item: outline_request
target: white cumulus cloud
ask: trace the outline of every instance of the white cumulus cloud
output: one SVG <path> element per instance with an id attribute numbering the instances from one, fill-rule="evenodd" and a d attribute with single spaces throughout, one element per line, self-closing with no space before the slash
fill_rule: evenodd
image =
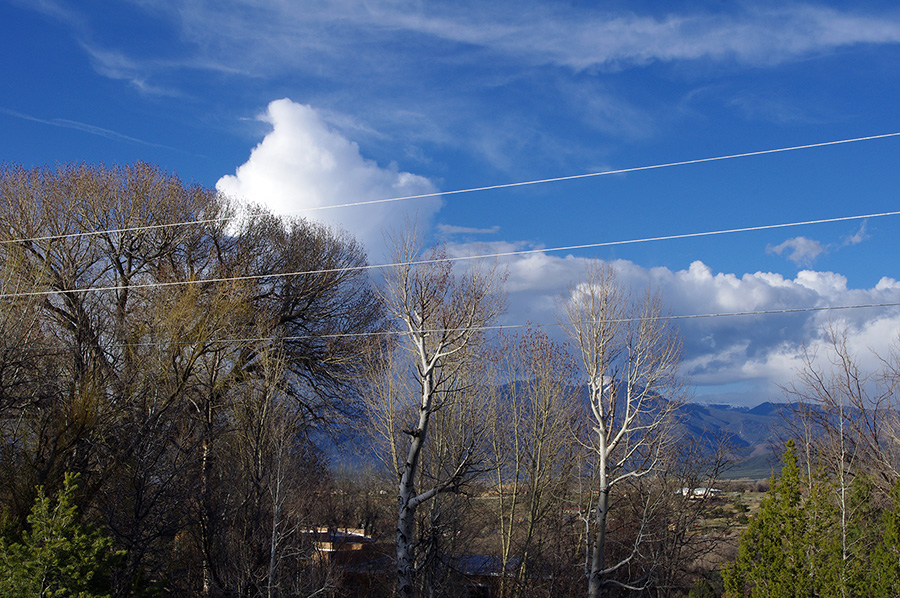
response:
<path id="1" fill-rule="evenodd" d="M 621 283 L 639 294 L 650 288 L 659 291 L 671 314 L 688 318 L 674 320 L 684 339 L 682 371 L 708 401 L 717 396 L 724 401 L 754 404 L 767 400 L 784 400 L 783 386 L 795 378 L 806 348 L 827 355 L 826 328 L 832 326 L 846 331 L 849 345 L 859 354 L 863 368 L 873 372 L 879 365 L 870 349 L 884 356 L 900 330 L 900 309 L 891 306 L 844 309 L 824 308 L 900 303 L 900 281 L 885 277 L 873 288 L 849 289 L 847 278 L 835 272 L 802 270 L 793 279 L 774 272 L 734 273 L 717 272 L 699 260 L 678 271 L 662 267 L 647 268 L 626 260 L 611 261 Z M 534 252 L 500 258 L 507 271 L 508 310 L 503 322 L 510 325 L 530 324 L 551 326 L 547 330 L 560 341 L 566 338 L 558 323 L 557 306 L 584 278 L 588 259 L 541 252 L 523 243 L 497 242 L 450 246 L 450 255 L 497 254 L 520 251 Z"/>
<path id="2" fill-rule="evenodd" d="M 234 198 L 263 205 L 276 214 L 302 216 L 339 227 L 351 233 L 366 246 L 372 257 L 379 257 L 383 250 L 383 232 L 386 227 L 403 224 L 404 215 L 426 225 L 440 206 L 442 201 L 436 197 L 407 201 L 328 209 L 333 206 L 437 192 L 435 185 L 427 178 L 399 170 L 395 164 L 383 167 L 363 156 L 358 145 L 330 127 L 314 108 L 285 99 L 270 102 L 267 112 L 258 118 L 272 125 L 272 131 L 253 149 L 247 162 L 238 167 L 235 174 L 222 177 L 215 185 L 218 191 Z"/>

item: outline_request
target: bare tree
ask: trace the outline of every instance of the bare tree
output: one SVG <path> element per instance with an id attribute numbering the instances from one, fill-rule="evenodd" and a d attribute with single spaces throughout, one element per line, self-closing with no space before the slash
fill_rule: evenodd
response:
<path id="1" fill-rule="evenodd" d="M 419 506 L 441 493 L 456 490 L 472 476 L 480 458 L 478 448 L 479 436 L 472 425 L 455 428 L 460 435 L 452 445 L 429 442 L 430 426 L 435 415 L 442 411 L 452 414 L 462 414 L 469 408 L 457 402 L 471 400 L 471 378 L 466 371 L 476 357 L 475 350 L 483 335 L 483 328 L 502 311 L 503 302 L 497 291 L 498 275 L 495 268 L 480 269 L 474 266 L 461 274 L 454 273 L 452 263 L 439 248 L 421 256 L 411 235 L 395 243 L 395 261 L 398 265 L 388 274 L 380 292 L 382 303 L 398 325 L 400 334 L 396 337 L 409 361 L 408 369 L 401 367 L 401 375 L 408 371 L 413 376 L 416 395 L 411 418 L 401 431 L 406 441 L 392 452 L 398 460 L 396 467 L 399 477 L 396 543 L 397 573 L 397 595 L 410 596 L 414 594 L 413 578 L 416 570 L 416 511 Z M 453 427 L 457 417 L 451 417 L 443 425 Z M 397 421 L 388 423 L 393 433 L 398 429 Z M 429 457 L 431 462 L 426 471 L 423 465 Z"/>
<path id="2" fill-rule="evenodd" d="M 607 585 L 615 585 L 635 589 L 643 587 L 646 579 L 622 581 L 613 576 L 636 558 L 645 539 L 643 530 L 648 521 L 644 516 L 634 524 L 638 526 L 631 549 L 611 563 L 606 560 L 608 517 L 613 489 L 625 482 L 648 474 L 656 470 L 665 452 L 673 441 L 673 424 L 683 396 L 683 388 L 677 377 L 681 344 L 675 332 L 661 316 L 660 296 L 648 292 L 637 300 L 617 282 L 614 270 L 609 265 L 590 265 L 585 281 L 573 287 L 561 305 L 564 324 L 580 354 L 582 365 L 587 378 L 590 428 L 583 441 L 595 459 L 595 490 L 597 494 L 590 555 L 586 567 L 589 578 L 588 595 L 592 598 L 600 596 Z"/>
<path id="3" fill-rule="evenodd" d="M 704 571 L 704 562 L 721 549 L 723 537 L 727 536 L 734 523 L 728 522 L 708 533 L 698 533 L 697 529 L 720 501 L 710 490 L 716 486 L 728 466 L 731 447 L 724 439 L 719 439 L 710 447 L 696 438 L 686 438 L 671 449 L 661 463 L 659 475 L 635 478 L 634 496 L 651 496 L 653 523 L 647 535 L 651 541 L 643 552 L 637 568 L 650 573 L 648 594 L 659 597 L 684 595 L 689 589 L 698 571 Z"/>
<path id="4" fill-rule="evenodd" d="M 58 488 L 68 470 L 82 474 L 83 514 L 102 522 L 128 554 L 117 575 L 116 595 L 126 595 L 139 582 L 165 579 L 174 593 L 213 595 L 218 591 L 248 594 L 224 563 L 244 553 L 263 563 L 246 576 L 278 593 L 270 578 L 290 579 L 285 557 L 272 559 L 272 543 L 287 547 L 294 539 L 276 534 L 238 535 L 232 521 L 249 521 L 247 511 L 286 534 L 296 520 L 288 494 L 298 486 L 311 491 L 295 474 L 296 455 L 309 444 L 305 431 L 343 421 L 356 410 L 358 396 L 352 375 L 362 336 L 378 327 L 381 313 L 365 271 L 366 255 L 354 239 L 302 219 L 287 221 L 259 211 L 237 223 L 230 202 L 210 189 L 189 185 L 149 164 L 116 167 L 82 165 L 32 169 L 0 166 L 0 281 L 7 281 L 0 325 L 8 341 L 27 346 L 0 345 L 0 487 L 0 506 L 10 506 L 22 526 L 34 485 Z M 7 314 L 28 326 L 10 328 Z M 277 354 L 280 366 L 273 370 L 269 359 Z"/>
<path id="5" fill-rule="evenodd" d="M 565 350 L 540 331 L 529 330 L 521 337 L 506 337 L 499 348 L 488 391 L 491 395 L 492 482 L 496 484 L 496 510 L 500 534 L 500 596 L 516 596 L 526 589 L 526 577 L 532 566 L 543 568 L 550 536 L 559 525 L 558 515 L 574 471 L 571 466 L 574 447 L 572 440 L 571 416 L 574 412 L 576 365 Z"/>
<path id="6" fill-rule="evenodd" d="M 859 366 L 859 359 L 850 345 L 847 331 L 831 325 L 826 331 L 827 346 L 823 355 L 809 350 L 804 354 L 804 368 L 798 373 L 797 380 L 786 388 L 788 395 L 795 399 L 795 412 L 799 426 L 816 439 L 815 446 L 832 464 L 833 473 L 840 480 L 851 471 L 861 471 L 869 474 L 886 495 L 893 482 L 900 473 L 900 399 L 896 393 L 900 382 L 900 355 L 895 347 L 887 356 L 875 356 L 881 363 L 881 371 L 866 372 Z"/>

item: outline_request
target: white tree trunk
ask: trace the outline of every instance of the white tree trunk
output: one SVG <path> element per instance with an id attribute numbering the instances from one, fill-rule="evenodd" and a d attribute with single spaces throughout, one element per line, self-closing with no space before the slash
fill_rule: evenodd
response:
<path id="1" fill-rule="evenodd" d="M 482 327 L 502 310 L 503 300 L 495 294 L 495 269 L 470 268 L 464 276 L 454 275 L 452 264 L 441 249 L 432 250 L 430 258 L 423 260 L 415 247 L 415 235 L 413 230 L 409 236 L 396 240 L 394 260 L 398 265 L 387 277 L 379 292 L 380 298 L 388 313 L 405 328 L 403 348 L 412 356 L 420 391 L 415 426 L 403 431 L 409 438 L 405 461 L 395 464 L 399 475 L 397 527 L 396 531 L 397 591 L 398 596 L 413 596 L 414 590 L 416 536 L 415 531 L 415 516 L 418 506 L 440 493 L 457 486 L 469 474 L 473 460 L 471 446 L 451 458 L 459 460 L 444 470 L 450 472 L 433 481 L 428 489 L 417 488 L 430 419 L 437 407 L 446 408 L 452 394 L 451 387 L 468 364 L 470 344 L 480 333 Z M 389 443 L 399 442 L 393 435 L 394 425 L 390 414 L 388 436 Z M 398 457 L 404 451 L 400 449 L 391 452 Z M 435 454 L 435 459 L 449 458 Z"/>
<path id="2" fill-rule="evenodd" d="M 595 527 L 595 537 L 592 551 L 591 568 L 589 576 L 588 591 L 589 598 L 598 598 L 602 595 L 603 579 L 603 572 L 605 565 L 605 546 L 610 487 L 608 473 L 608 448 L 605 436 L 605 431 L 601 428 L 596 431 L 599 437 L 598 450 L 599 481 L 598 486 L 598 499 L 596 508 Z"/>
<path id="3" fill-rule="evenodd" d="M 598 496 L 589 569 L 588 598 L 599 598 L 612 573 L 629 563 L 638 554 L 642 536 L 640 532 L 635 538 L 631 554 L 610 566 L 605 559 L 607 522 L 611 491 L 622 481 L 643 476 L 658 467 L 659 457 L 670 438 L 673 416 L 681 401 L 681 386 L 677 379 L 677 366 L 680 355 L 680 340 L 660 316 L 659 297 L 650 293 L 636 302 L 618 285 L 614 271 L 607 266 L 589 268 L 586 282 L 574 287 L 562 308 L 569 325 L 568 332 L 579 349 L 590 392 L 590 422 L 593 432 L 588 441 L 597 460 Z M 641 589 L 643 581 L 633 586 L 616 580 L 614 584 L 631 589 Z M 645 521 L 640 521 L 637 528 L 642 528 Z"/>
<path id="4" fill-rule="evenodd" d="M 402 471 L 398 493 L 398 517 L 396 547 L 398 576 L 397 595 L 402 596 L 413 596 L 412 577 L 415 569 L 414 556 L 414 521 L 416 509 L 421 500 L 416 496 L 414 484 L 422 449 L 427 432 L 433 397 L 431 379 L 432 375 L 429 370 L 422 379 L 422 399 L 417 428 L 411 432 L 412 438 L 406 460 Z"/>

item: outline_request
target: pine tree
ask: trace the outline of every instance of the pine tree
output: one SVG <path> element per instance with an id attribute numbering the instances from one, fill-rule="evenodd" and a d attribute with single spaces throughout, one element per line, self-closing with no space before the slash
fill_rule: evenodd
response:
<path id="1" fill-rule="evenodd" d="M 66 474 L 63 487 L 54 502 L 44 494 L 43 488 L 38 488 L 38 496 L 28 518 L 30 529 L 24 533 L 21 542 L 9 544 L 4 540 L 0 540 L 0 595 L 27 598 L 109 598 L 111 589 L 109 576 L 112 568 L 122 554 L 111 550 L 112 541 L 98 531 L 78 522 L 74 496 L 78 478 L 77 474 Z"/>

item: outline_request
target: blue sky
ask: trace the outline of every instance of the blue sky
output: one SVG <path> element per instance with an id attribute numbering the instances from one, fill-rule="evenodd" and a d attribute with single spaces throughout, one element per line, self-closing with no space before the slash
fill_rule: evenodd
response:
<path id="1" fill-rule="evenodd" d="M 148 160 L 181 177 L 291 213 L 311 207 L 629 168 L 900 132 L 900 11 L 893 2 L 830 3 L 814 2 L 412 2 L 297 2 L 212 0 L 0 0 L 0 160 L 32 166 L 72 161 L 119 163 Z M 338 224 L 364 240 L 375 263 L 383 259 L 382 229 L 413 213 L 432 241 L 446 240 L 454 253 L 560 247 L 896 211 L 900 172 L 900 136 L 790 152 L 360 208 L 307 212 Z M 612 261 L 628 284 L 659 287 L 674 314 L 698 314 L 900 301 L 900 217 L 889 217 L 508 258 L 510 307 L 505 323 L 555 324 L 554 303 L 584 270 L 584 257 Z M 685 365 L 700 401 L 756 402 L 783 398 L 777 385 L 790 382 L 802 346 L 819 347 L 825 322 L 844 326 L 866 365 L 869 348 L 885 352 L 900 328 L 897 308 L 685 320 Z"/>

